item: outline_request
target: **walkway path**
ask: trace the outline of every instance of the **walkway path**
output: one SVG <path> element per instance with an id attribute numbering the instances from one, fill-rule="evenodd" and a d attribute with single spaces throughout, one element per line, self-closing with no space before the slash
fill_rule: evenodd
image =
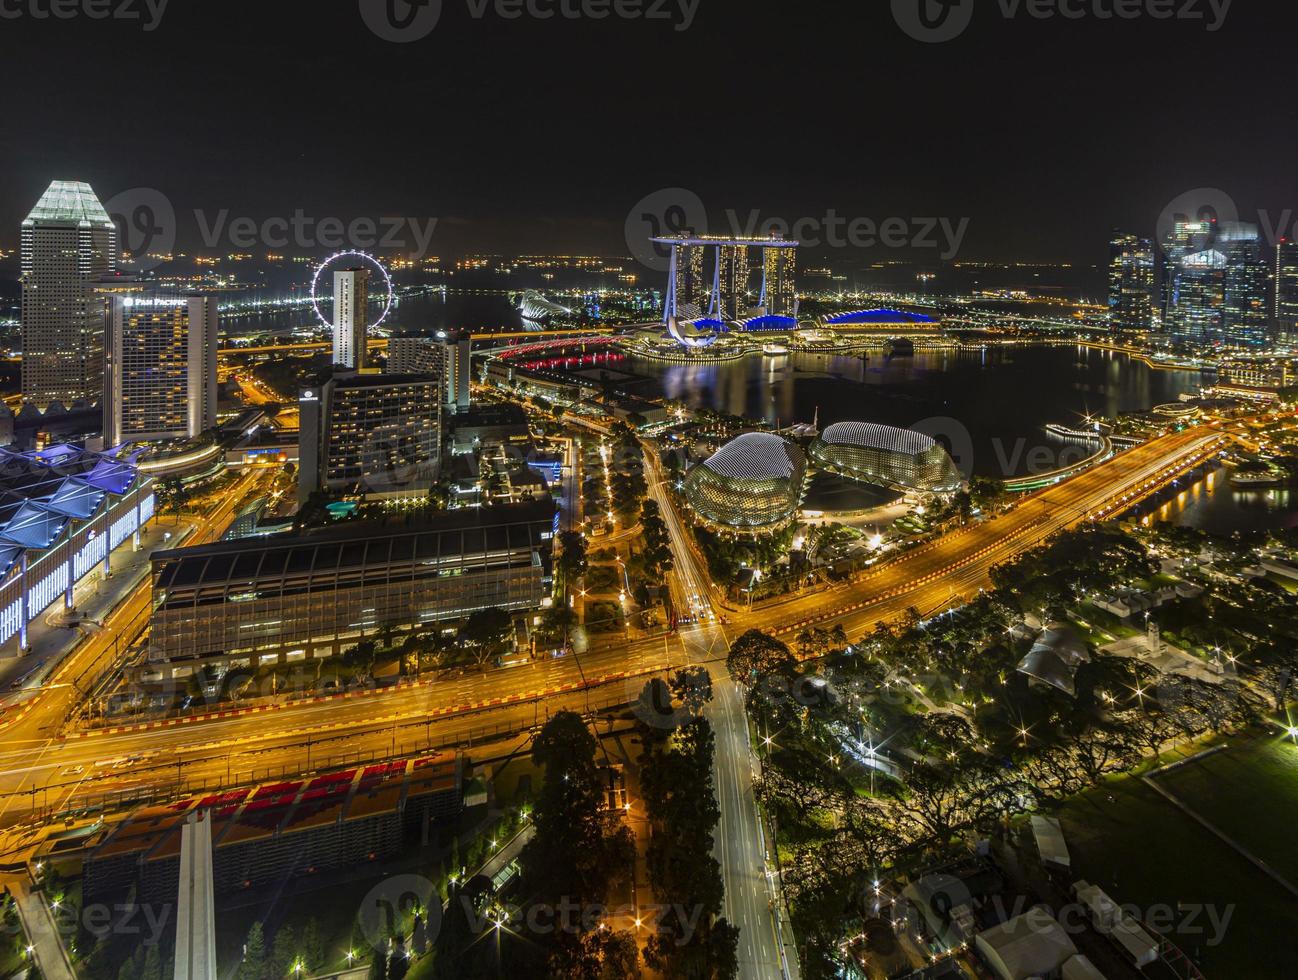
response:
<path id="1" fill-rule="evenodd" d="M 34 881 L 27 875 L 7 875 L 0 879 L 14 897 L 21 922 L 36 964 L 45 980 L 77 980 L 50 909 L 45 902 L 43 893 L 35 889 Z"/>

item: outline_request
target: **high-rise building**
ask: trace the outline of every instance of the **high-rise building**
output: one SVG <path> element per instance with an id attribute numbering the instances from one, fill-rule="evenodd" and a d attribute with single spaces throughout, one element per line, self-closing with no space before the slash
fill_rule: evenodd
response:
<path id="1" fill-rule="evenodd" d="M 1206 220 L 1178 221 L 1161 242 L 1163 257 L 1162 291 L 1160 306 L 1165 326 L 1170 329 L 1182 262 L 1190 254 L 1200 252 L 1209 247 L 1215 237 L 1215 221 Z"/>
<path id="2" fill-rule="evenodd" d="M 319 490 L 380 496 L 403 496 L 429 489 L 437 477 L 441 451 L 443 388 L 441 377 L 431 374 L 407 375 L 337 373 L 320 384 L 307 389 L 300 395 L 299 462 L 299 502 L 305 502 L 310 494 Z"/>
<path id="3" fill-rule="evenodd" d="M 786 316 L 796 316 L 798 309 L 796 290 L 796 248 L 784 246 L 768 246 L 763 249 L 763 286 L 761 298 L 761 305 L 767 315 Z"/>
<path id="4" fill-rule="evenodd" d="M 704 278 L 704 265 L 705 245 L 696 243 L 676 245 L 673 272 L 676 305 L 681 319 L 693 319 L 705 314 L 709 300 L 710 282 Z"/>
<path id="5" fill-rule="evenodd" d="M 440 330 L 435 337 L 392 337 L 389 341 L 386 373 L 395 375 L 406 374 L 423 374 L 434 375 L 441 379 L 445 397 L 444 404 L 455 412 L 467 412 L 471 403 L 470 393 L 471 373 L 471 337 L 465 330 L 450 334 Z"/>
<path id="6" fill-rule="evenodd" d="M 1238 221 L 1220 222 L 1206 221 L 1178 222 L 1164 243 L 1168 270 L 1164 286 L 1166 327 L 1177 342 L 1203 345 L 1218 344 L 1235 347 L 1259 346 L 1265 343 L 1270 319 L 1267 303 L 1270 269 L 1262 259 L 1260 234 L 1257 225 Z"/>
<path id="7" fill-rule="evenodd" d="M 1173 339 L 1180 343 L 1209 344 L 1220 341 L 1222 334 L 1226 256 L 1213 248 L 1184 255 L 1174 269 L 1168 309 L 1165 319 L 1165 324 Z"/>
<path id="8" fill-rule="evenodd" d="M 98 403 L 103 395 L 105 311 L 103 300 L 95 295 L 94 282 L 116 269 L 117 233 L 113 223 L 88 183 L 71 181 L 53 181 L 21 226 L 22 328 L 22 390 L 24 401 L 44 411 L 56 400 L 67 407 L 77 402 Z"/>
<path id="9" fill-rule="evenodd" d="M 112 295 L 105 364 L 104 433 L 108 446 L 118 446 L 125 442 L 173 438 L 194 438 L 216 426 L 218 321 L 216 296 Z"/>
<path id="10" fill-rule="evenodd" d="M 353 370 L 360 370 L 366 366 L 367 353 L 368 301 L 368 270 L 362 267 L 336 271 L 334 275 L 333 342 L 333 364 Z"/>
<path id="11" fill-rule="evenodd" d="M 720 304 L 720 314 L 723 319 L 736 320 L 741 319 L 748 310 L 749 267 L 749 248 L 745 245 L 724 245 L 717 249 L 717 260 L 719 264 L 718 280 Z"/>
<path id="12" fill-rule="evenodd" d="M 1223 340 L 1227 345 L 1235 347 L 1262 347 L 1267 343 L 1271 319 L 1268 303 L 1270 283 L 1270 266 L 1260 258 L 1228 260 L 1224 281 Z"/>
<path id="13" fill-rule="evenodd" d="M 1257 224 L 1235 221 L 1219 223 L 1215 248 L 1226 256 L 1226 268 L 1223 281 L 1222 343 L 1234 347 L 1257 347 L 1265 345 L 1270 324 L 1268 301 L 1270 282 L 1270 267 L 1263 259 L 1262 240 Z"/>
<path id="14" fill-rule="evenodd" d="M 1298 243 L 1287 239 L 1279 242 L 1276 248 L 1274 279 L 1274 324 L 1277 334 L 1289 341 L 1298 339 Z"/>
<path id="15" fill-rule="evenodd" d="M 1127 234 L 1114 235 L 1110 243 L 1109 288 L 1109 304 L 1111 323 L 1115 330 L 1133 332 L 1147 331 L 1152 327 L 1155 278 L 1154 250 L 1152 241 Z"/>

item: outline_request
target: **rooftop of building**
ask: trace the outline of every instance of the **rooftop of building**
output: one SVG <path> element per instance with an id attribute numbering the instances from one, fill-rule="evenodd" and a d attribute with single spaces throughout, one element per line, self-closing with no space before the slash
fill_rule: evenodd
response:
<path id="1" fill-rule="evenodd" d="M 855 421 L 844 421 L 827 426 L 821 437 L 821 441 L 826 444 L 879 449 L 917 455 L 932 449 L 936 444 L 932 438 L 922 433 L 880 424 Z"/>
<path id="2" fill-rule="evenodd" d="M 510 402 L 500 402 L 474 405 L 466 411 L 455 415 L 452 421 L 455 428 L 468 428 L 484 426 L 517 425 L 527 426 L 528 420 L 526 412 L 521 405 Z"/>
<path id="3" fill-rule="evenodd" d="M 395 387 L 407 384 L 436 383 L 441 384 L 440 379 L 434 374 L 391 374 L 366 371 L 368 372 L 337 372 L 332 377 L 336 389 L 357 389 Z M 316 387 L 331 379 L 326 378 L 317 383 Z"/>
<path id="4" fill-rule="evenodd" d="M 115 226 L 88 182 L 56 180 L 51 183 L 27 217 L 23 224 L 39 222 L 64 223 L 79 225 L 95 225 L 111 228 Z"/>
<path id="5" fill-rule="evenodd" d="M 161 588 L 205 582 L 223 582 L 245 575 L 312 571 L 329 567 L 351 567 L 389 561 L 403 556 L 395 553 L 396 541 L 419 539 L 418 554 L 436 555 L 464 548 L 462 532 L 482 531 L 481 541 L 475 546 L 485 550 L 539 542 L 529 529 L 538 525 L 552 527 L 556 505 L 549 496 L 534 500 L 447 511 L 431 517 L 414 514 L 400 515 L 380 520 L 347 520 L 322 528 L 268 537 L 233 540 L 154 553 L 152 559 L 155 569 L 161 569 L 158 583 Z M 528 527 L 526 538 L 516 540 L 510 529 Z M 262 560 L 275 555 L 268 565 Z"/>
<path id="6" fill-rule="evenodd" d="M 124 495 L 136 484 L 139 474 L 133 463 L 61 443 L 38 452 L 18 452 L 11 449 L 0 449 L 0 574 L 6 573 L 25 550 L 43 550 L 54 544 L 72 520 L 88 520 L 95 515 L 110 494 Z"/>
<path id="7" fill-rule="evenodd" d="M 741 435 L 728 443 L 701 464 L 718 475 L 736 480 L 763 480 L 777 478 L 791 478 L 802 464 L 799 458 L 801 451 L 781 437 L 772 433 L 753 432 Z"/>
<path id="8" fill-rule="evenodd" d="M 874 323 L 883 324 L 904 323 L 936 324 L 936 320 L 923 314 L 889 309 L 872 309 L 846 312 L 827 317 L 825 323 L 830 326 L 847 324 Z"/>

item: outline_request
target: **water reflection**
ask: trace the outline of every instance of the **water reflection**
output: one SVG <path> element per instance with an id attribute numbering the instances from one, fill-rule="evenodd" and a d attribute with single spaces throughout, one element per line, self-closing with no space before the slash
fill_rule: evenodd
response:
<path id="1" fill-rule="evenodd" d="M 1160 503 L 1155 501 L 1155 508 L 1140 519 L 1147 526 L 1154 522 L 1170 522 L 1218 534 L 1298 527 L 1298 501 L 1292 488 L 1240 489 L 1231 485 L 1228 470 L 1218 469 Z"/>

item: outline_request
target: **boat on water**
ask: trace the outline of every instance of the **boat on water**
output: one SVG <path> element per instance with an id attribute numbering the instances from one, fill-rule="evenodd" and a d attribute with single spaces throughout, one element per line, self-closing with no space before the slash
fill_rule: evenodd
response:
<path id="1" fill-rule="evenodd" d="M 1260 462 L 1247 462 L 1231 470 L 1229 481 L 1233 487 L 1241 489 L 1259 489 L 1283 486 L 1288 480 L 1288 474 L 1278 466 Z"/>
<path id="2" fill-rule="evenodd" d="M 763 354 L 769 356 L 781 356 L 786 355 L 790 352 L 788 348 L 778 343 L 767 343 L 762 347 Z"/>

